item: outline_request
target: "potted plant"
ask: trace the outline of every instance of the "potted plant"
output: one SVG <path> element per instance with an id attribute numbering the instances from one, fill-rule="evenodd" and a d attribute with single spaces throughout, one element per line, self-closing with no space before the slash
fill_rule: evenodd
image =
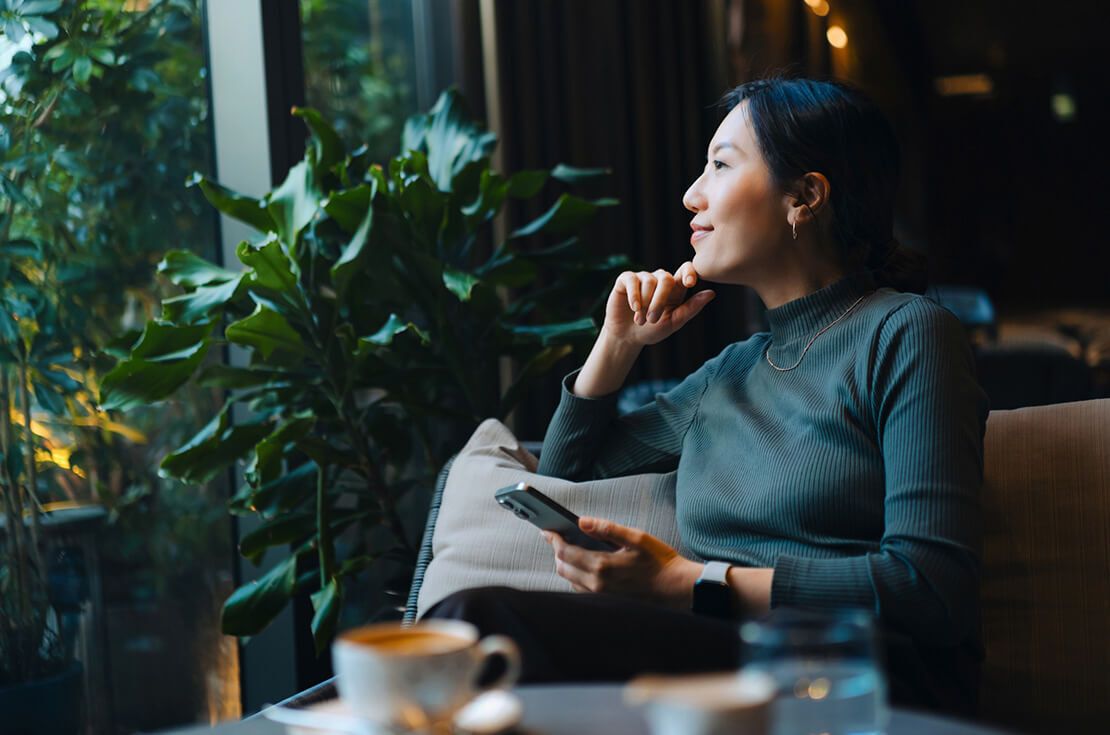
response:
<path id="1" fill-rule="evenodd" d="M 201 484 L 243 459 L 242 487 L 231 501 L 232 513 L 261 516 L 261 525 L 240 540 L 240 553 L 255 561 L 272 547 L 289 547 L 290 553 L 259 579 L 236 590 L 223 606 L 222 630 L 242 637 L 260 632 L 294 595 L 310 593 L 315 612 L 311 627 L 319 651 L 331 640 L 352 577 L 390 563 L 407 585 L 423 518 L 414 489 L 429 487 L 436 472 L 484 417 L 506 417 L 531 382 L 596 333 L 595 320 L 570 317 L 603 307 L 605 287 L 626 264 L 625 258 L 596 255 L 575 236 L 600 208 L 616 204 L 612 199 L 590 200 L 564 192 L 538 217 L 492 247 L 492 221 L 508 201 L 534 199 L 548 183 L 573 184 L 606 173 L 563 166 L 503 176 L 489 166 L 496 138 L 467 119 L 459 93 L 448 89 L 427 114 L 413 116 L 405 125 L 400 154 L 383 166 L 368 160 L 365 148 L 346 151 L 334 129 L 313 109 L 294 110 L 312 132 L 306 154 L 276 189 L 260 199 L 243 196 L 199 175 L 191 180 L 218 210 L 257 229 L 258 237 L 237 246 L 241 268 L 222 267 L 184 251 L 169 251 L 158 268 L 183 293 L 163 301 L 161 318 L 148 322 L 140 338 L 102 384 L 102 406 L 120 412 L 169 398 L 190 381 L 227 390 L 227 401 L 204 429 L 160 463 L 164 474 Z M 511 383 L 502 391 L 497 376 L 504 357 L 519 366 Z M 224 346 L 234 346 L 229 365 L 212 360 Z"/>

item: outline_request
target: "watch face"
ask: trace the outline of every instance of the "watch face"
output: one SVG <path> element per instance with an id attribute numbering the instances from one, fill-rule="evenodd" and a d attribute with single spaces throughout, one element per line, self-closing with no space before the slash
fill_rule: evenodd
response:
<path id="1" fill-rule="evenodd" d="M 730 588 L 725 584 L 701 580 L 695 584 L 693 592 L 693 613 L 724 618 L 732 618 L 732 596 Z"/>

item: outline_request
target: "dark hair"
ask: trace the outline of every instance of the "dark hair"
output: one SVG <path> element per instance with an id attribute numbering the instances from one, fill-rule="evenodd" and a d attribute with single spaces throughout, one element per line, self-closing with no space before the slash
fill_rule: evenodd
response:
<path id="1" fill-rule="evenodd" d="M 926 285 L 925 257 L 919 252 L 900 245 L 893 236 L 894 209 L 900 170 L 899 146 L 891 125 L 874 103 L 860 91 L 841 82 L 778 76 L 746 82 L 728 91 L 718 103 L 730 110 L 747 100 L 749 119 L 762 154 L 778 187 L 792 193 L 796 181 L 807 172 L 821 172 L 831 183 L 832 232 L 844 262 L 850 269 L 865 268 L 873 272 L 877 283 L 905 291 L 924 292 Z"/>

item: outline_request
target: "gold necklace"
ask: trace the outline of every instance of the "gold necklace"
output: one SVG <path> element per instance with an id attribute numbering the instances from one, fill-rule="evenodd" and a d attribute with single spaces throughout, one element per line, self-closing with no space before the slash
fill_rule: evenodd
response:
<path id="1" fill-rule="evenodd" d="M 784 372 L 792 370 L 798 366 L 816 339 L 822 334 L 837 323 L 842 320 L 866 298 L 872 294 L 868 293 L 860 297 L 841 315 L 832 322 L 817 332 L 809 341 L 795 364 L 789 367 L 781 367 L 775 364 L 770 358 L 769 353 L 771 345 L 769 344 L 765 352 L 765 358 L 769 365 L 777 371 Z"/>

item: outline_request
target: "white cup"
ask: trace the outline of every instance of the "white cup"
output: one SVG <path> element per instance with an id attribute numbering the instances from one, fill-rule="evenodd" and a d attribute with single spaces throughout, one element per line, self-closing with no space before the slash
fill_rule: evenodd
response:
<path id="1" fill-rule="evenodd" d="M 652 735 L 766 735 L 770 732 L 772 707 L 776 690 L 774 679 L 762 673 L 733 673 L 672 677 L 641 677 L 630 683 L 625 694 L 626 702 L 641 706 Z"/>
<path id="2" fill-rule="evenodd" d="M 346 631 L 338 636 L 331 649 L 340 699 L 352 713 L 380 724 L 412 730 L 436 729 L 449 721 L 457 711 L 483 691 L 511 686 L 520 674 L 520 655 L 517 646 L 506 636 L 492 636 L 479 640 L 478 630 L 470 623 L 448 620 L 430 620 L 406 627 L 394 622 L 367 625 Z M 497 681 L 479 687 L 477 680 L 487 660 L 496 655 L 505 658 L 506 670 Z"/>

